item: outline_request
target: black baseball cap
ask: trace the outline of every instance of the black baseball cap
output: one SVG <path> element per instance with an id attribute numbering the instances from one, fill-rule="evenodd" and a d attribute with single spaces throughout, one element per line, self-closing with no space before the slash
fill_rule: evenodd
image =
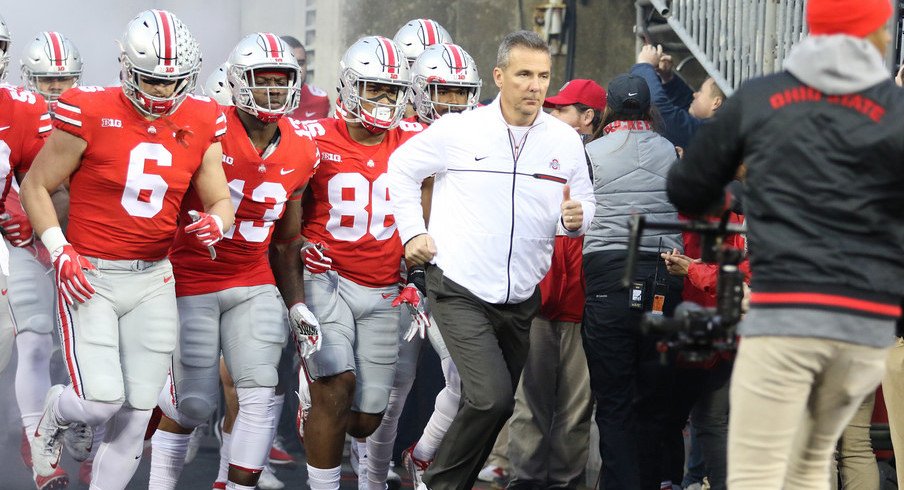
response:
<path id="1" fill-rule="evenodd" d="M 610 109 L 615 112 L 625 114 L 644 114 L 649 110 L 651 99 L 650 91 L 648 85 L 645 80 L 641 77 L 628 74 L 622 74 L 613 79 L 608 85 L 607 90 L 607 104 Z"/>

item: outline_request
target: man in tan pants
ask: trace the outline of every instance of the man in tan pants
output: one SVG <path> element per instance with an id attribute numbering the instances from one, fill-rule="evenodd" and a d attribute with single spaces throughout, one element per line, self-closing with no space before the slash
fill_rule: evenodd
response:
<path id="1" fill-rule="evenodd" d="M 893 10 L 889 0 L 810 0 L 806 5 L 809 35 L 796 44 L 784 62 L 785 71 L 745 83 L 721 108 L 711 124 L 702 126 L 680 163 L 671 168 L 668 195 L 680 212 L 693 216 L 724 209 L 724 186 L 734 177 L 742 161 L 747 168 L 744 199 L 752 272 L 750 310 L 737 332 L 742 336 L 731 382 L 728 463 L 728 485 L 732 490 L 829 489 L 832 455 L 838 439 L 866 397 L 874 391 L 885 371 L 885 357 L 894 340 L 895 322 L 901 315 L 904 263 L 899 244 L 904 240 L 904 220 L 899 211 L 904 202 L 904 103 L 882 60 L 891 38 L 885 26 Z"/>

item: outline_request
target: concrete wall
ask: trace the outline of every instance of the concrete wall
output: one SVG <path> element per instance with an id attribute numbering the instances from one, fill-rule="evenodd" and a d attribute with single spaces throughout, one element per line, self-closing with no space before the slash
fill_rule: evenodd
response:
<path id="1" fill-rule="evenodd" d="M 316 83 L 335 96 L 336 66 L 346 47 L 363 35 L 383 35 L 391 38 L 406 21 L 415 18 L 431 18 L 444 26 L 456 42 L 474 57 L 484 81 L 482 98 L 494 97 L 497 91 L 492 81 L 492 72 L 499 42 L 506 33 L 522 28 L 532 29 L 534 7 L 546 2 L 539 0 L 317 0 Z M 633 31 L 635 12 L 633 2 L 626 0 L 577 0 L 578 25 L 575 67 L 575 78 L 591 78 L 605 85 L 615 74 L 626 71 L 633 63 L 635 50 Z M 564 82 L 565 54 L 553 58 L 554 74 L 549 93 L 555 93 Z"/>
<path id="2" fill-rule="evenodd" d="M 40 30 L 57 30 L 72 38 L 82 54 L 85 64 L 84 84 L 107 85 L 118 82 L 118 48 L 116 43 L 129 20 L 142 9 L 159 8 L 172 10 L 188 25 L 201 44 L 204 60 L 201 76 L 202 81 L 225 59 L 236 42 L 245 34 L 257 31 L 291 34 L 304 41 L 308 5 L 316 8 L 315 39 L 308 48 L 313 49 L 311 82 L 325 89 L 334 97 L 338 61 L 348 46 L 362 35 L 377 34 L 392 37 L 401 25 L 413 18 L 431 18 L 441 23 L 450 33 L 455 41 L 472 54 L 484 79 L 483 98 L 497 94 L 491 75 L 498 43 L 505 34 L 520 28 L 531 28 L 534 7 L 544 2 L 540 0 L 269 0 L 265 3 L 245 0 L 219 0 L 214 3 L 201 0 L 82 0 L 75 2 L 64 0 L 46 0 L 39 12 L 25 2 L 7 2 L 0 11 L 13 34 L 9 82 L 19 83 L 18 59 L 25 44 Z M 604 84 L 615 75 L 628 69 L 634 58 L 634 8 L 631 0 L 577 0 L 578 23 L 575 78 L 592 78 Z M 554 75 L 550 91 L 555 93 L 564 81 L 565 55 L 554 56 Z"/>

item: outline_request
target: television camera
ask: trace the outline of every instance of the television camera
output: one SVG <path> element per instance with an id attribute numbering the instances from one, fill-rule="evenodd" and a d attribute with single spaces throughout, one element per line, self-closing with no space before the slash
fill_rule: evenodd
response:
<path id="1" fill-rule="evenodd" d="M 687 361 L 703 361 L 716 352 L 736 350 L 736 328 L 741 318 L 744 292 L 744 277 L 739 265 L 744 257 L 744 251 L 724 245 L 727 235 L 746 233 L 746 226 L 728 222 L 730 214 L 727 210 L 718 221 L 648 222 L 643 215 L 633 215 L 629 220 L 630 231 L 627 263 L 622 282 L 624 287 L 630 287 L 634 279 L 634 273 L 641 236 L 646 229 L 677 231 L 697 233 L 701 236 L 703 263 L 718 264 L 717 295 L 717 304 L 715 308 L 707 308 L 691 302 L 683 302 L 677 307 L 672 317 L 646 312 L 641 322 L 641 329 L 645 336 L 650 334 L 663 336 L 658 346 L 663 356 L 669 350 L 678 350 Z"/>

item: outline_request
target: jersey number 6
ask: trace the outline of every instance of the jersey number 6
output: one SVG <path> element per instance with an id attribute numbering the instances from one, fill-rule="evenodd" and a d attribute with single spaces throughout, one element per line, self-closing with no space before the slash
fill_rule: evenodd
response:
<path id="1" fill-rule="evenodd" d="M 148 218 L 153 217 L 162 210 L 164 198 L 168 185 L 161 175 L 145 173 L 145 166 L 152 163 L 162 167 L 172 167 L 172 155 L 162 144 L 143 142 L 132 149 L 129 155 L 129 162 L 124 192 L 121 199 L 122 206 L 132 216 Z"/>

